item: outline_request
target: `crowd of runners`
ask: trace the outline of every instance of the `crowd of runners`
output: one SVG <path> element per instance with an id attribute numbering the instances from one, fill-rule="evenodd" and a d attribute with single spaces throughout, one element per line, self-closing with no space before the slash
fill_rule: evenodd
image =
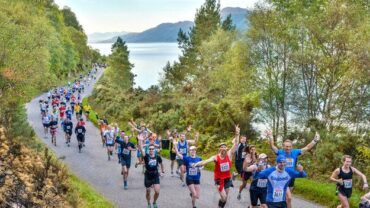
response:
<path id="1" fill-rule="evenodd" d="M 320 140 L 320 135 L 317 133 L 308 145 L 300 149 L 294 149 L 292 140 L 284 140 L 282 149 L 276 148 L 271 130 L 266 132 L 272 152 L 277 156 L 275 162 L 268 158 L 268 152 L 262 153 L 253 145 L 248 145 L 246 135 L 240 135 L 240 127 L 236 125 L 231 147 L 225 143 L 217 144 L 218 152 L 214 155 L 204 160 L 197 155 L 197 145 L 199 133 L 194 131 L 191 126 L 186 127 L 184 131 L 179 132 L 175 129 L 166 131 L 164 138 L 169 141 L 170 158 L 171 162 L 169 169 L 172 176 L 177 176 L 180 180 L 181 185 L 188 188 L 190 200 L 193 208 L 195 208 L 200 197 L 201 181 L 201 170 L 207 163 L 214 163 L 214 179 L 216 190 L 219 195 L 218 208 L 224 208 L 228 201 L 230 190 L 233 186 L 233 182 L 238 176 L 242 182 L 238 189 L 237 199 L 241 201 L 242 191 L 248 187 L 251 204 L 245 207 L 279 208 L 292 207 L 292 195 L 296 178 L 302 178 L 308 176 L 298 161 L 299 157 L 314 147 Z M 145 195 L 148 208 L 158 208 L 157 202 L 160 192 L 160 178 L 166 172 L 161 155 L 162 145 L 162 137 L 158 134 L 152 132 L 144 122 L 136 123 L 132 119 L 128 123 L 130 133 L 120 129 L 117 123 L 109 124 L 106 119 L 101 119 L 99 125 L 102 145 L 107 151 L 107 160 L 110 161 L 116 154 L 118 163 L 122 167 L 121 172 L 124 190 L 128 190 L 129 172 L 131 167 L 132 151 L 136 152 L 137 161 L 133 166 L 142 168 L 144 176 Z M 91 108 L 89 105 L 82 105 L 81 95 L 84 91 L 84 86 L 89 85 L 92 79 L 96 79 L 98 66 L 94 65 L 92 70 L 85 76 L 81 76 L 73 82 L 63 87 L 56 88 L 47 93 L 47 97 L 40 102 L 41 117 L 45 132 L 45 139 L 50 134 L 52 145 L 57 145 L 56 133 L 59 126 L 64 133 L 66 146 L 70 147 L 71 137 L 74 132 L 78 143 L 78 150 L 80 154 L 84 145 L 86 130 L 84 118 L 88 119 Z M 332 173 L 330 180 L 336 183 L 336 193 L 341 204 L 337 207 L 348 208 L 353 186 L 352 179 L 354 174 L 359 175 L 363 182 L 363 189 L 368 188 L 366 176 L 353 166 L 351 156 L 345 154 L 342 158 L 342 164 Z M 362 197 L 359 207 L 364 208 L 370 208 L 370 193 Z M 231 171 L 234 163 L 236 172 Z"/>

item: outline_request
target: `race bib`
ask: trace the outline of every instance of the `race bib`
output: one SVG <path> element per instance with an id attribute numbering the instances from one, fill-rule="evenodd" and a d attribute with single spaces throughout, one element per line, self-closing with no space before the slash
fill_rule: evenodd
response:
<path id="1" fill-rule="evenodd" d="M 344 189 L 345 188 L 352 188 L 352 179 L 345 179 L 347 180 L 343 180 Z"/>
<path id="2" fill-rule="evenodd" d="M 180 148 L 182 149 L 179 149 L 180 154 L 186 154 L 186 149 L 184 148 Z"/>
<path id="3" fill-rule="evenodd" d="M 193 167 L 189 168 L 189 176 L 197 176 L 198 174 L 198 168 L 191 168 Z"/>
<path id="4" fill-rule="evenodd" d="M 78 133 L 82 133 L 82 129 L 78 129 Z"/>
<path id="5" fill-rule="evenodd" d="M 267 184 L 267 179 L 258 179 L 257 183 L 257 187 L 262 188 L 266 188 Z"/>
<path id="6" fill-rule="evenodd" d="M 69 129 L 72 127 L 68 126 L 65 128 L 69 130 Z"/>
<path id="7" fill-rule="evenodd" d="M 283 189 L 277 188 L 273 190 L 273 201 L 276 202 L 283 201 Z"/>
<path id="8" fill-rule="evenodd" d="M 126 155 L 128 155 L 130 152 L 130 150 L 129 150 L 125 148 L 124 148 L 122 153 Z"/>
<path id="9" fill-rule="evenodd" d="M 246 154 L 246 152 L 242 152 L 241 158 L 245 158 Z"/>
<path id="10" fill-rule="evenodd" d="M 224 163 L 221 163 L 220 166 L 221 172 L 226 172 L 230 170 L 230 167 L 228 162 Z"/>
<path id="11" fill-rule="evenodd" d="M 150 159 L 148 163 L 148 165 L 152 167 L 156 167 L 157 165 L 157 160 L 155 159 Z"/>
<path id="12" fill-rule="evenodd" d="M 294 167 L 294 159 L 292 158 L 286 158 L 286 167 L 290 168 Z"/>

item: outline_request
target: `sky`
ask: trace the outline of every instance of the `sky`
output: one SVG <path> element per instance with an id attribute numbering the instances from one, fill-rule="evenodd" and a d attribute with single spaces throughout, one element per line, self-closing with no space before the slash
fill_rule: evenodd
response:
<path id="1" fill-rule="evenodd" d="M 187 20 L 193 20 L 197 9 L 204 3 L 204 0 L 53 0 L 62 8 L 66 6 L 70 7 L 77 17 L 80 23 L 83 27 L 86 33 L 89 34 L 96 32 L 119 32 L 123 31 L 130 32 L 140 32 L 165 22 L 175 22 Z M 252 8 L 257 1 L 258 0 L 220 0 L 221 8 L 228 7 L 233 7 Z"/>

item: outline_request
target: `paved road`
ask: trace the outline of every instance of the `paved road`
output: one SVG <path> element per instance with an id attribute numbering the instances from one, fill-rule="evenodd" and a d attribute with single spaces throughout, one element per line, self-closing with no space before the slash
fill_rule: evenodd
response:
<path id="1" fill-rule="evenodd" d="M 77 141 L 74 134 L 71 145 L 69 148 L 64 143 L 64 136 L 59 128 L 57 135 L 57 147 L 51 146 L 50 136 L 46 139 L 44 138 L 43 129 L 39 112 L 38 101 L 41 98 L 46 98 L 45 94 L 35 98 L 26 105 L 27 110 L 28 120 L 38 136 L 51 149 L 55 152 L 58 157 L 64 158 L 64 161 L 76 175 L 90 183 L 94 188 L 112 202 L 117 207 L 128 208 L 135 207 L 146 207 L 145 192 L 143 176 L 141 169 L 132 167 L 128 180 L 129 186 L 129 190 L 124 190 L 120 173 L 121 168 L 116 157 L 112 161 L 107 161 L 107 156 L 106 151 L 101 144 L 99 131 L 91 122 L 87 122 L 86 148 L 84 148 L 82 153 L 78 153 Z M 177 177 L 173 177 L 169 174 L 170 168 L 170 164 L 169 160 L 164 160 L 166 174 L 161 179 L 161 192 L 158 201 L 159 208 L 175 208 L 191 207 L 191 202 L 188 189 L 181 186 L 180 181 Z M 197 207 L 204 208 L 213 207 L 217 207 L 219 196 L 213 183 L 213 174 L 208 171 L 202 171 L 201 188 L 201 196 L 197 203 Z M 237 192 L 237 188 L 233 188 L 226 207 L 235 208 L 247 207 L 249 204 L 249 193 L 244 189 L 241 201 L 236 200 Z M 321 206 L 294 197 L 293 204 L 295 208 L 304 208 L 319 207 Z M 92 91 L 92 84 L 84 92 L 82 96 L 88 96 Z M 98 77 L 102 76 L 102 70 L 98 70 Z M 235 187 L 239 186 L 240 182 L 234 182 Z M 136 162 L 136 157 L 133 157 L 132 164 Z"/>

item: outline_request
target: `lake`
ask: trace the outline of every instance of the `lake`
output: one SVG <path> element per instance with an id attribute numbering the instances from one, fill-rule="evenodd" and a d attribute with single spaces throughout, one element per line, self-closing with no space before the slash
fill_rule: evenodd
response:
<path id="1" fill-rule="evenodd" d="M 136 87 L 139 86 L 144 89 L 148 89 L 151 85 L 155 85 L 159 83 L 160 75 L 163 71 L 163 68 L 169 60 L 171 64 L 174 60 L 178 60 L 178 56 L 181 54 L 181 50 L 179 49 L 177 43 L 127 43 L 128 48 L 130 52 L 129 60 L 134 66 L 132 72 L 137 75 L 135 78 Z M 101 54 L 105 55 L 109 55 L 111 52 L 111 43 L 88 43 L 93 48 L 99 50 Z"/>

